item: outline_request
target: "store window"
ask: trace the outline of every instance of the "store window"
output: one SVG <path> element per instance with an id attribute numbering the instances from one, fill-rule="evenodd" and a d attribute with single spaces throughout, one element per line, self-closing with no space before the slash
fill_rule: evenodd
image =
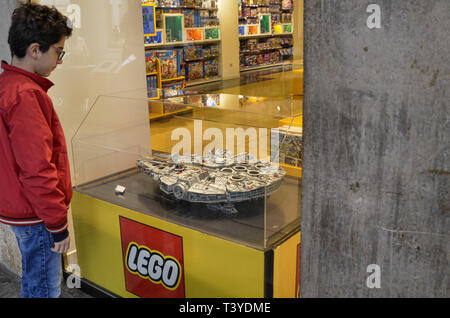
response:
<path id="1" fill-rule="evenodd" d="M 289 47 L 289 61 L 264 82 L 290 82 L 274 96 L 247 94 L 235 90 L 197 91 L 201 83 L 225 83 L 226 78 L 240 78 L 239 61 L 239 14 L 243 2 L 205 1 L 146 1 L 124 0 L 98 1 L 76 0 L 43 0 L 35 2 L 55 6 L 71 18 L 75 33 L 66 43 L 67 58 L 51 78 L 57 84 L 51 93 L 71 147 L 70 151 L 74 192 L 71 210 L 73 222 L 71 229 L 73 248 L 65 259 L 66 270 L 77 269 L 80 277 L 118 296 L 135 297 L 295 297 L 298 292 L 298 277 L 302 134 L 302 92 L 293 82 L 301 83 L 301 62 L 294 57 L 294 49 Z M 278 21 L 268 13 L 258 27 L 262 35 L 277 39 Z M 233 29 L 223 26 L 222 17 L 232 15 Z M 277 1 L 280 11 L 293 9 Z M 295 27 L 285 27 L 291 40 Z M 268 48 L 279 53 L 280 47 Z"/>

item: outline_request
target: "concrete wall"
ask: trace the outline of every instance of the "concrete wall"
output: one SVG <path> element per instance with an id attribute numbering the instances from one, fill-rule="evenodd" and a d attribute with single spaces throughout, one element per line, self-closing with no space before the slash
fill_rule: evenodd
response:
<path id="1" fill-rule="evenodd" d="M 450 214 L 450 62 L 450 0 L 425 1 L 421 0 L 349 0 L 329 1 L 305 0 L 305 61 L 304 130 L 305 143 L 303 174 L 301 284 L 301 297 L 426 297 L 449 296 Z M 381 29 L 369 29 L 366 23 L 369 14 L 365 12 L 370 3 L 379 3 L 381 10 Z M 379 265 L 380 271 L 367 270 L 370 264 Z M 371 287 L 377 280 L 381 288 L 368 288 L 367 278 Z"/>
<path id="2" fill-rule="evenodd" d="M 0 4 L 0 60 L 6 60 L 9 64 L 11 60 L 10 50 L 8 43 L 8 32 L 10 25 L 11 15 L 14 9 L 17 5 L 17 0 L 3 0 Z"/>
<path id="3" fill-rule="evenodd" d="M 8 226 L 0 224 L 0 262 L 16 274 L 21 274 L 21 257 L 14 234 Z M 4 60 L 10 63 L 11 61 L 11 56 L 8 41 L 8 33 L 10 25 L 10 20 L 12 12 L 17 5 L 17 0 L 2 0 L 0 4 L 0 60 Z M 0 72 L 2 72 L 1 68 Z"/>

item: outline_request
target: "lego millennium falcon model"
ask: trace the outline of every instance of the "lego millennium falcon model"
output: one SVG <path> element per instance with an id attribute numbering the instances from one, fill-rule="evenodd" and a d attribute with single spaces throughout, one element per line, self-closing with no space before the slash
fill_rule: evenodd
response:
<path id="1" fill-rule="evenodd" d="M 235 215 L 238 211 L 233 204 L 245 201 L 271 195 L 279 188 L 286 173 L 283 168 L 266 161 L 253 159 L 247 154 L 240 154 L 234 157 L 229 151 L 217 150 L 204 157 L 196 156 L 176 156 L 163 160 L 158 158 L 150 159 L 142 159 L 137 161 L 137 167 L 159 183 L 161 191 L 169 195 L 173 195 L 178 200 L 182 200 L 194 203 L 205 203 L 209 209 Z"/>

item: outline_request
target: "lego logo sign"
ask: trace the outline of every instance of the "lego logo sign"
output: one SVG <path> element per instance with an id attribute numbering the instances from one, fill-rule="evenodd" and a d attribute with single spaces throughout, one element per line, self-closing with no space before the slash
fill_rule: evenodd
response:
<path id="1" fill-rule="evenodd" d="M 127 250 L 126 259 L 126 266 L 129 271 L 138 275 L 143 278 L 147 278 L 155 284 L 162 283 L 165 288 L 172 290 L 176 289 L 180 281 L 181 275 L 181 267 L 177 260 L 171 257 L 166 257 L 158 251 L 152 251 L 144 246 L 139 246 L 135 243 L 131 242 Z"/>
<path id="2" fill-rule="evenodd" d="M 120 223 L 125 280 L 126 290 L 142 298 L 185 298 L 184 277 L 183 252 L 183 245 L 182 238 L 173 234 L 142 224 L 126 218 L 120 217 Z"/>

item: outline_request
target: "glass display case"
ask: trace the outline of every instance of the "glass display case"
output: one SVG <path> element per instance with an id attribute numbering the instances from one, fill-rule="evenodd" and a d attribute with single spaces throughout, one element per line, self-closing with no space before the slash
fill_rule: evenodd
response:
<path id="1" fill-rule="evenodd" d="M 150 101 L 117 96 L 100 96 L 77 131 L 72 141 L 75 183 L 75 190 L 113 203 L 203 232 L 221 237 L 259 249 L 266 249 L 300 226 L 300 180 L 297 175 L 291 176 L 288 169 L 301 166 L 301 129 L 292 125 L 301 115 L 301 110 L 294 99 L 271 99 L 224 94 L 200 94 L 182 91 L 171 91 L 166 99 Z M 156 113 L 160 115 L 167 113 L 171 115 L 156 121 L 148 121 Z M 118 186 L 125 187 L 125 193 L 115 192 Z M 186 192 L 177 195 L 177 190 Z"/>
<path id="2" fill-rule="evenodd" d="M 136 92 L 130 91 L 112 96 L 99 96 L 72 139 L 74 171 L 74 199 L 72 204 L 79 262 L 82 273 L 89 278 L 105 275 L 95 258 L 110 259 L 122 259 L 125 276 L 127 293 L 142 282 L 129 283 L 126 276 L 131 274 L 130 281 L 137 278 L 131 267 L 133 251 L 141 251 L 137 240 L 144 240 L 154 234 L 136 234 L 138 230 L 126 230 L 131 226 L 146 226 L 180 237 L 183 245 L 177 264 L 184 264 L 184 277 L 191 282 L 209 271 L 214 279 L 228 275 L 234 279 L 239 276 L 237 270 L 222 270 L 212 255 L 218 252 L 217 260 L 226 255 L 228 261 L 233 262 L 240 258 L 242 262 L 249 262 L 239 270 L 250 271 L 242 274 L 239 282 L 256 286 L 254 291 L 236 291 L 232 285 L 228 291 L 223 281 L 218 284 L 220 293 L 212 297 L 231 296 L 263 297 L 272 287 L 262 287 L 263 281 L 267 283 L 267 271 L 274 271 L 273 251 L 281 244 L 297 233 L 299 242 L 301 186 L 301 158 L 302 136 L 300 121 L 303 112 L 297 99 L 275 99 L 225 94 L 205 94 L 175 90 L 154 93 L 165 98 L 156 100 L 131 98 Z M 193 287 L 178 297 L 205 296 L 206 290 L 203 282 L 194 286 L 203 286 L 201 290 Z M 143 297 L 164 297 L 170 294 L 147 294 L 148 288 L 141 292 L 131 293 Z M 189 266 L 203 274 L 188 274 L 187 263 L 197 264 Z M 123 287 L 105 286 L 119 294 Z M 111 245 L 121 245 L 122 249 L 116 247 L 110 256 Z M 105 277 L 103 282 L 98 285 L 110 284 L 110 279 Z M 168 253 L 160 251 L 165 245 L 157 249 L 162 256 Z M 205 269 L 201 267 L 206 263 L 213 262 Z M 190 258 L 197 254 L 196 263 Z M 124 241 L 126 235 L 134 237 Z M 254 280 L 244 282 L 254 275 Z M 215 285 L 208 279 L 208 286 Z"/>

